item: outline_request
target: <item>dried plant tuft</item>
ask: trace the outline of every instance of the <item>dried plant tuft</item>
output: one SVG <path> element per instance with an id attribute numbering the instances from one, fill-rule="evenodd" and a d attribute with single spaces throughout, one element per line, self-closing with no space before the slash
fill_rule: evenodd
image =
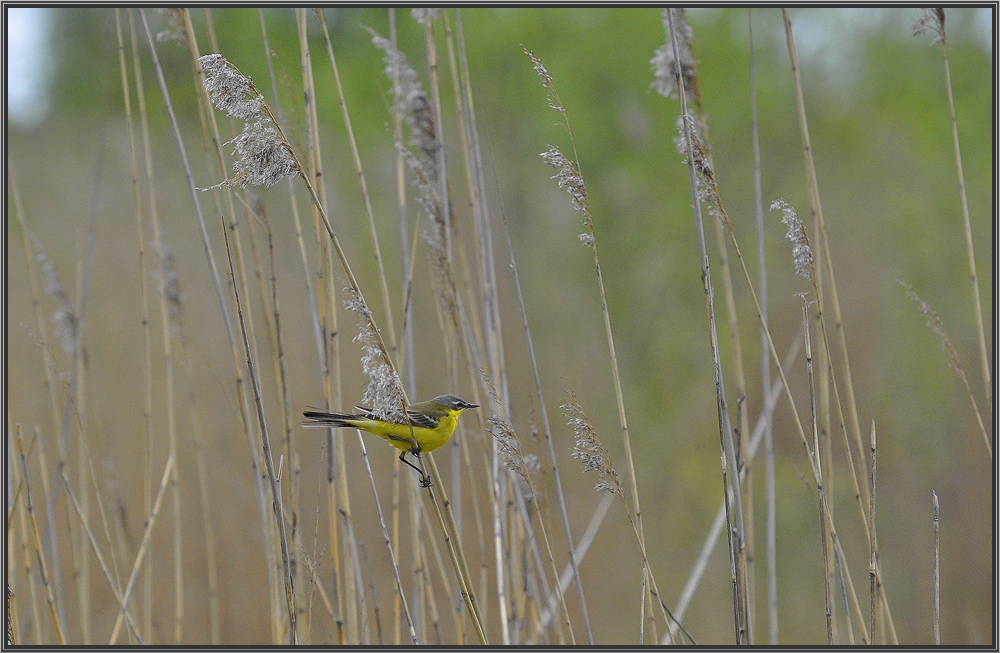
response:
<path id="1" fill-rule="evenodd" d="M 394 102 L 393 110 L 403 114 L 405 122 L 410 129 L 410 143 L 419 149 L 428 160 L 432 179 L 436 179 L 436 155 L 441 145 L 436 133 L 435 121 L 427 94 L 423 88 L 417 73 L 409 62 L 405 54 L 401 52 L 387 39 L 378 34 L 374 29 L 366 28 L 371 35 L 373 44 L 385 52 L 384 62 L 386 63 L 385 74 L 390 81 L 394 78 L 395 69 L 399 83 Z"/>
<path id="2" fill-rule="evenodd" d="M 206 77 L 204 84 L 214 105 L 231 116 L 245 121 L 242 133 L 232 141 L 237 160 L 234 164 L 235 178 L 227 181 L 227 185 L 245 188 L 249 186 L 272 186 L 300 171 L 300 167 L 287 141 L 281 133 L 261 94 L 253 84 L 251 78 L 244 75 L 221 54 L 208 54 L 198 58 Z"/>
<path id="3" fill-rule="evenodd" d="M 695 62 L 691 48 L 693 37 L 693 31 L 685 16 L 685 10 L 681 8 L 666 9 L 662 10 L 661 20 L 667 33 L 666 43 L 658 48 L 650 62 L 654 72 L 654 80 L 651 85 L 662 96 L 670 98 L 677 96 L 677 77 L 680 72 L 685 88 L 685 94 L 696 95 L 693 83 L 695 76 Z M 667 11 L 671 12 L 680 60 L 675 58 L 670 36 L 670 23 Z"/>
<path id="4" fill-rule="evenodd" d="M 574 209 L 583 213 L 583 223 L 592 230 L 592 219 L 590 215 L 587 191 L 584 181 L 575 164 L 563 155 L 555 145 L 548 145 L 547 151 L 540 154 L 546 164 L 558 171 L 550 178 L 557 179 L 559 188 L 565 188 L 571 197 Z M 592 237 L 586 241 L 586 244 L 592 244 Z"/>
<path id="5" fill-rule="evenodd" d="M 407 418 L 403 410 L 405 402 L 401 381 L 398 375 L 386 360 L 383 347 L 375 326 L 371 310 L 361 295 L 351 287 L 344 287 L 345 298 L 344 303 L 345 308 L 358 314 L 361 318 L 358 334 L 353 341 L 360 343 L 364 352 L 361 360 L 363 373 L 368 377 L 368 383 L 362 401 L 370 407 L 377 418 L 398 423 L 406 423 Z"/>
<path id="6" fill-rule="evenodd" d="M 510 470 L 518 474 L 525 482 L 529 482 L 529 468 L 526 460 L 521 451 L 518 439 L 511 426 L 499 414 L 491 414 L 488 418 L 490 432 L 496 439 L 500 448 L 502 463 Z"/>
<path id="7" fill-rule="evenodd" d="M 796 273 L 808 279 L 812 279 L 812 272 L 813 256 L 803 223 L 798 217 L 794 209 L 781 198 L 772 202 L 769 210 L 782 210 L 782 223 L 789 227 L 786 236 L 793 244 L 793 257 Z"/>
<path id="8" fill-rule="evenodd" d="M 920 36 L 930 33 L 934 34 L 931 45 L 944 41 L 945 37 L 944 24 L 945 26 L 945 17 L 943 8 L 925 8 L 921 17 L 912 25 L 911 29 L 914 36 Z"/>
<path id="9" fill-rule="evenodd" d="M 78 319 L 60 281 L 57 276 L 54 265 L 42 248 L 40 242 L 33 237 L 35 244 L 39 251 L 35 258 L 40 265 L 43 279 L 43 290 L 44 294 L 56 300 L 60 305 L 53 311 L 52 318 L 57 333 L 60 337 L 63 350 L 70 357 L 74 356 L 76 351 L 78 335 Z"/>
<path id="10" fill-rule="evenodd" d="M 561 405 L 569 424 L 573 427 L 575 435 L 574 449 L 572 456 L 582 462 L 584 466 L 584 472 L 596 471 L 601 479 L 594 487 L 599 491 L 606 491 L 614 494 L 623 495 L 623 490 L 618 479 L 617 473 L 610 463 L 608 453 L 599 440 L 595 431 L 583 409 L 574 399 L 572 403 Z"/>

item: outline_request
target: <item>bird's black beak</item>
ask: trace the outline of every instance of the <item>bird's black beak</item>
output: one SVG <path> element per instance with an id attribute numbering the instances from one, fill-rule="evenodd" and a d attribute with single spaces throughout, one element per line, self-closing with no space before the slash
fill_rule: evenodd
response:
<path id="1" fill-rule="evenodd" d="M 467 402 L 463 400 L 462 399 L 460 407 L 464 410 L 466 409 L 477 408 L 479 407 L 479 405 Z"/>

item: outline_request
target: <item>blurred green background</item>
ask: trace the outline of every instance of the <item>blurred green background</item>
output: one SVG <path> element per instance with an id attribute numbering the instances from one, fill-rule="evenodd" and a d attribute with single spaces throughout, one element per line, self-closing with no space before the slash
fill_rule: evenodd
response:
<path id="1" fill-rule="evenodd" d="M 653 92 L 649 58 L 666 41 L 658 9 L 503 8 L 461 10 L 493 215 L 508 370 L 512 380 L 515 426 L 537 454 L 533 386 L 499 220 L 502 207 L 509 224 L 576 538 L 600 499 L 570 454 L 573 436 L 556 409 L 570 389 L 587 412 L 620 472 L 625 467 L 592 257 L 575 236 L 584 229 L 538 154 L 551 142 L 568 153 L 570 144 L 521 45 L 535 52 L 552 75 L 572 125 L 593 212 L 618 355 L 651 560 L 667 606 L 676 602 L 721 499 L 717 420 L 708 333 L 686 166 L 673 145 L 679 106 Z M 941 500 L 941 633 L 945 644 L 990 644 L 994 614 L 992 468 L 964 391 L 931 329 L 896 281 L 910 283 L 943 319 L 983 412 L 990 404 L 983 390 L 940 46 L 909 34 L 919 9 L 793 10 L 812 143 L 864 433 L 874 419 L 878 429 L 878 534 L 886 588 L 901 644 L 932 644 L 932 490 Z M 7 337 L 8 417 L 29 432 L 39 424 L 50 469 L 56 454 L 40 346 L 11 191 L 20 192 L 34 251 L 43 250 L 75 306 L 91 225 L 93 244 L 85 322 L 86 414 L 98 476 L 127 512 L 133 539 L 142 535 L 143 354 L 134 212 L 113 9 L 51 9 L 38 80 L 47 93 L 22 118 L 8 110 Z M 225 644 L 269 642 L 260 534 L 243 436 L 239 432 L 222 327 L 184 177 L 143 36 L 140 44 L 160 212 L 186 301 L 183 319 L 192 393 L 206 441 L 220 542 Z M 753 277 L 757 281 L 747 19 L 744 9 L 689 9 L 717 182 Z M 946 30 L 956 113 L 987 334 L 993 334 L 994 16 L 989 9 L 947 9 Z M 390 83 L 364 25 L 388 35 L 385 9 L 325 9 L 374 209 L 393 297 L 401 294 Z M 822 565 L 815 492 L 784 398 L 776 411 L 779 642 L 825 642 Z M 784 197 L 811 226 L 793 87 L 780 9 L 753 11 L 764 202 Z M 309 25 L 332 219 L 378 319 L 382 319 L 368 231 L 321 33 L 311 15 Z M 581 569 L 598 644 L 637 643 L 641 562 L 620 506 L 614 505 Z M 323 403 L 294 232 L 283 227 L 289 204 L 283 185 L 262 191 L 272 223 L 293 411 Z M 801 330 L 799 292 L 811 290 L 794 272 L 779 215 L 765 212 L 770 316 L 775 344 L 783 351 Z M 722 542 L 684 621 L 700 644 L 725 644 L 733 639 L 728 563 Z M 292 9 L 264 9 L 288 132 L 304 140 L 298 46 Z M 222 53 L 271 98 L 257 9 L 212 9 Z M 157 44 L 199 186 L 208 185 L 187 51 L 168 39 Z M 841 536 L 863 606 L 867 604 L 867 548 L 838 434 L 832 492 Z M 431 368 L 441 354 L 425 247 L 417 264 L 418 397 L 449 390 Z M 184 642 L 206 642 L 197 492 L 184 489 L 193 541 L 184 554 L 189 616 Z M 751 421 L 760 408 L 759 345 L 754 308 L 740 274 L 735 283 Z M 393 592 L 377 521 L 363 519 L 371 490 L 358 480 L 355 519 L 385 598 Z M 753 465 L 753 514 L 757 550 L 756 642 L 767 642 L 763 545 L 763 467 Z M 398 11 L 400 46 L 427 84 L 422 27 Z M 459 174 L 460 153 L 449 78 L 443 73 L 444 135 L 453 174 Z M 324 506 L 319 439 L 301 472 L 309 506 Z M 713 268 L 726 387 L 735 394 L 730 340 L 717 268 Z M 156 582 L 170 582 L 169 515 L 153 542 Z M 345 342 L 344 407 L 360 399 L 364 380 Z M 790 376 L 800 410 L 809 405 L 801 357 Z M 94 615 L 99 642 L 115 613 L 112 599 Z M 370 447 L 376 479 L 393 461 L 377 443 Z M 192 453 L 178 460 L 182 484 L 195 485 Z M 159 629 L 167 642 L 171 595 L 164 589 Z M 153 369 L 158 411 L 162 411 L 162 359 Z M 209 52 L 201 10 L 193 11 L 202 52 Z M 706 221 L 711 261 L 719 260 L 714 227 Z M 154 34 L 167 28 L 164 16 L 147 10 Z M 459 230 L 471 230 L 468 206 L 458 205 Z M 223 250 L 218 220 L 209 218 L 210 237 Z M 46 296 L 42 307 L 48 317 L 59 304 Z M 441 451 L 439 467 L 450 470 L 450 452 Z M 70 359 L 52 346 L 65 370 Z"/>

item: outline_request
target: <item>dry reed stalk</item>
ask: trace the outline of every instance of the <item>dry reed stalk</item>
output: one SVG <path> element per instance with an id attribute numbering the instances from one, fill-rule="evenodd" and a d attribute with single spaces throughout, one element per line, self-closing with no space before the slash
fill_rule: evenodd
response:
<path id="1" fill-rule="evenodd" d="M 26 501 L 20 500 L 21 490 L 26 488 L 26 477 L 21 473 L 19 465 L 11 465 L 11 474 L 17 479 L 18 490 L 15 494 L 14 504 L 9 511 L 7 533 L 13 534 L 13 514 L 16 509 L 18 516 L 20 539 L 20 546 L 23 556 L 24 579 L 28 586 L 29 602 L 31 610 L 31 619 L 30 624 L 34 630 L 33 635 L 36 643 L 41 646 L 46 641 L 43 637 L 42 627 L 45 622 L 40 609 L 36 579 L 41 578 L 41 574 L 36 574 L 33 567 L 31 546 L 29 542 L 29 527 Z M 18 454 L 14 450 L 14 440 L 8 437 L 9 455 L 13 460 Z M 27 633 L 19 633 L 17 639 L 23 643 L 27 643 Z M 8 412 L 8 432 L 12 431 L 11 417 Z M 37 438 L 33 437 L 29 445 L 29 455 Z"/>
<path id="2" fill-rule="evenodd" d="M 416 633 L 403 588 L 399 570 L 391 540 L 378 495 L 374 477 L 370 465 L 367 452 L 361 432 L 356 431 L 368 475 L 378 515 L 389 556 L 397 589 L 397 594 L 400 598 L 402 608 L 409 630 L 411 644 L 415 646 L 420 644 Z M 379 643 L 381 644 L 381 637 Z"/>
<path id="3" fill-rule="evenodd" d="M 389 340 L 390 352 L 398 351 L 386 277 L 369 192 L 362 167 L 356 140 L 354 135 L 338 69 L 323 12 L 322 10 L 315 10 L 322 30 L 332 69 L 339 102 L 352 157 L 359 182 L 361 194 L 368 222 L 379 281 Z"/>
<path id="4" fill-rule="evenodd" d="M 127 610 L 137 576 L 147 551 L 152 529 L 155 524 L 163 497 L 168 486 L 168 482 L 174 463 L 174 457 L 171 453 L 168 457 L 149 519 L 146 524 L 144 531 L 129 578 L 124 591 L 122 593 L 121 606 L 109 639 L 109 646 L 115 645 L 123 622 L 124 614 Z"/>
<path id="5" fill-rule="evenodd" d="M 581 578 L 576 560 L 577 556 L 570 524 L 565 496 L 563 489 L 541 384 L 540 373 L 532 339 L 521 285 L 514 255 L 509 226 L 501 199 L 500 208 L 511 271 L 525 335 L 529 361 L 531 365 L 542 426 L 562 523 L 568 544 L 569 564 L 572 571 L 587 637 L 588 644 L 593 645 L 594 639 Z M 470 116 L 469 122 L 474 139 L 476 157 L 472 159 L 480 163 L 477 169 L 481 177 L 482 168 L 472 100 L 472 95 L 467 63 L 463 55 L 462 70 L 467 89 L 466 100 Z M 460 52 L 465 55 L 464 40 L 460 40 Z M 461 39 L 461 21 L 456 21 Z M 556 582 L 562 592 L 557 574 Z M 488 250 L 492 257 L 492 247 Z"/>
<path id="6" fill-rule="evenodd" d="M 10 191 L 17 219 L 20 232 L 31 296 L 32 303 L 35 315 L 37 332 L 40 342 L 45 374 L 45 382 L 48 393 L 53 429 L 58 428 L 60 423 L 57 394 L 59 386 L 55 377 L 53 369 L 56 363 L 51 350 L 48 345 L 50 340 L 41 302 L 42 293 L 32 263 L 36 258 L 32 254 L 22 201 L 16 171 L 8 168 Z"/>
<path id="7" fill-rule="evenodd" d="M 504 466 L 516 473 L 528 486 L 527 494 L 530 498 L 536 514 L 542 514 L 537 498 L 537 492 L 531 479 L 531 472 L 530 465 L 525 459 L 519 439 L 507 420 L 501 415 L 495 414 L 490 416 L 490 431 L 496 440 L 498 447 L 502 454 Z M 570 644 L 575 646 L 575 638 L 572 622 L 561 586 L 547 529 L 544 520 L 540 519 L 538 523 L 546 550 L 548 561 L 552 571 L 556 596 L 563 611 Z"/>
<path id="8" fill-rule="evenodd" d="M 677 621 L 682 621 L 696 590 L 700 585 L 703 575 L 725 523 L 725 503 L 721 502 L 716 515 L 676 604 L 674 615 Z M 762 411 L 749 438 L 749 447 L 746 453 L 746 463 L 740 472 L 742 478 L 749 474 L 751 464 L 761 443 L 765 436 L 766 427 L 776 405 L 782 388 L 780 380 L 772 382 L 770 392 L 764 395 Z M 799 338 L 792 343 L 787 353 L 783 365 L 786 369 L 792 367 L 803 341 Z M 661 645 L 667 642 L 661 641 Z"/>
<path id="9" fill-rule="evenodd" d="M 810 404 L 812 448 L 809 452 L 811 465 L 818 471 L 816 482 L 819 502 L 820 534 L 822 544 L 826 633 L 828 646 L 832 646 L 834 641 L 832 587 L 832 564 L 829 552 L 830 542 L 827 531 L 827 522 L 828 506 L 826 489 L 823 483 L 823 478 L 818 431 L 818 419 L 816 405 L 816 392 L 809 319 L 808 303 L 804 295 L 799 295 L 802 305 L 802 328 L 804 336 L 805 356 Z"/>
<path id="10" fill-rule="evenodd" d="M 705 158 L 696 134 L 690 129 L 685 129 L 694 146 L 695 165 L 706 186 L 707 197 L 723 218 L 742 268 L 753 301 L 760 318 L 760 305 L 730 222 L 721 201 L 711 168 Z M 772 203 L 772 211 L 781 208 L 784 214 L 783 220 L 789 227 L 788 237 L 794 241 L 793 255 L 797 273 L 810 278 L 815 278 L 812 252 L 803 227 L 792 209 L 782 199 Z M 787 379 L 779 365 L 778 372 L 787 397 L 791 405 L 797 432 L 806 452 L 814 479 L 819 487 L 821 470 L 816 467 Z M 838 539 L 830 512 L 824 509 L 829 534 L 833 539 L 835 552 L 843 559 L 843 551 Z M 850 571 L 845 566 L 844 571 L 847 576 L 854 608 L 863 628 L 864 621 L 853 585 L 850 581 Z M 777 364 L 777 354 L 769 330 L 765 329 L 772 357 Z M 890 618 L 888 622 L 891 630 L 892 623 Z"/>
<path id="11" fill-rule="evenodd" d="M 256 340 L 252 336 L 252 315 L 242 310 L 240 295 L 241 288 L 245 297 L 248 293 L 248 286 L 243 259 L 241 242 L 234 218 L 235 211 L 229 190 L 232 184 L 221 184 L 229 218 L 229 225 L 222 219 L 227 255 L 242 337 L 257 417 L 266 471 L 271 488 L 271 501 L 283 571 L 288 624 L 287 632 L 289 644 L 296 642 L 294 583 L 291 574 L 288 539 L 285 530 L 282 499 L 275 472 L 254 359 L 258 358 L 250 344 Z M 213 97 L 209 97 L 208 80 L 203 78 L 205 59 L 200 57 L 189 14 L 185 13 L 184 25 L 186 29 L 188 46 L 196 79 L 202 82 L 197 85 L 211 132 L 218 166 L 222 177 L 226 179 L 224 159 L 215 114 L 211 109 Z M 235 139 L 237 147 L 250 148 L 258 146 L 257 135 L 246 130 Z M 251 164 L 243 170 L 244 180 L 252 181 L 260 171 Z M 265 528 L 266 533 L 273 534 L 267 540 L 273 547 L 275 531 Z M 242 114 L 243 119 L 250 118 L 250 114 Z M 228 232 L 232 230 L 232 246 Z M 239 284 L 236 274 L 239 270 Z"/>
<path id="12" fill-rule="evenodd" d="M 871 488 L 869 514 L 869 540 L 870 556 L 869 565 L 870 587 L 870 624 L 871 642 L 874 643 L 876 638 L 876 613 L 877 591 L 876 586 L 877 582 L 876 563 L 878 553 L 875 522 L 876 492 L 876 431 L 874 419 L 872 425 L 870 439 L 870 475 L 869 479 Z"/>
<path id="13" fill-rule="evenodd" d="M 957 123 L 946 42 L 944 8 L 924 9 L 924 16 L 913 25 L 913 34 L 917 35 L 932 32 L 937 35 L 932 43 L 940 42 L 945 76 L 945 86 L 947 94 L 953 149 L 955 158 L 962 212 L 972 291 L 974 314 L 985 391 L 989 405 L 989 411 L 992 415 L 992 388 L 988 352 L 983 325 L 984 321 L 979 290 L 966 188 L 958 137 Z"/>
<path id="14" fill-rule="evenodd" d="M 215 531 L 215 520 L 213 516 L 212 503 L 208 482 L 208 470 L 206 464 L 206 457 L 201 435 L 202 430 L 199 417 L 195 409 L 196 403 L 193 380 L 191 374 L 191 360 L 182 353 L 187 363 L 185 367 L 187 383 L 189 390 L 188 402 L 190 410 L 192 436 L 198 482 L 199 498 L 202 510 L 202 524 L 205 540 L 206 582 L 208 593 L 209 631 L 210 642 L 214 647 L 222 644 L 222 629 Z"/>
<path id="15" fill-rule="evenodd" d="M 146 281 L 145 240 L 138 174 L 138 166 L 132 118 L 131 101 L 125 58 L 120 9 L 115 10 L 119 57 L 119 62 L 122 85 L 132 179 L 133 197 L 135 212 L 141 300 L 141 320 L 144 348 L 144 387 L 143 418 L 145 426 L 145 438 L 143 510 L 147 518 L 151 508 L 151 494 L 152 478 L 151 457 L 153 438 L 152 407 L 152 340 L 149 321 L 149 301 Z M 137 90 L 140 101 L 140 111 L 145 111 L 138 65 L 134 20 L 130 11 L 129 20 L 133 68 L 137 75 Z M 152 574 L 147 572 L 144 579 L 144 614 L 151 623 L 152 605 Z M 151 637 L 150 629 L 146 629 L 146 638 Z"/>
<path id="16" fill-rule="evenodd" d="M 264 536 L 266 556 L 270 558 L 274 548 L 280 548 L 282 563 L 286 575 L 285 592 L 290 624 L 295 623 L 289 571 L 288 547 L 284 531 L 284 523 L 278 518 L 280 497 L 274 491 L 275 482 L 273 464 L 269 457 L 265 463 L 272 487 L 272 506 L 275 517 L 276 526 L 268 526 L 262 482 L 257 473 L 258 463 L 257 447 L 254 442 L 250 404 L 252 400 L 256 404 L 258 421 L 262 431 L 266 429 L 256 378 L 251 378 L 251 388 L 247 388 L 242 381 L 242 365 L 224 301 L 220 293 L 219 299 L 223 308 L 224 320 L 230 340 L 238 388 L 243 399 L 242 425 L 246 433 L 258 502 L 258 511 Z M 167 89 L 148 27 L 145 23 L 145 13 L 141 13 L 161 87 L 187 176 L 200 225 L 206 253 L 210 259 L 214 281 L 218 281 L 205 226 L 186 155 L 169 99 Z M 232 231 L 238 266 L 240 283 L 237 283 L 227 227 L 223 218 L 223 233 L 226 238 L 233 289 L 239 303 L 238 291 L 242 288 L 244 295 L 248 294 L 245 270 L 239 236 L 235 226 L 232 199 L 227 189 L 223 194 L 230 219 L 228 227 Z M 211 133 L 218 166 L 222 177 L 226 178 L 220 137 L 211 101 L 203 84 L 197 84 L 205 119 L 208 123 L 207 130 Z M 185 10 L 181 15 L 193 71 L 197 81 L 203 73 L 202 61 L 198 56 L 198 48 L 189 13 Z M 252 328 L 251 315 L 240 313 L 240 329 L 250 373 L 254 374 L 252 359 L 251 342 L 255 340 L 250 335 Z M 258 135 L 245 132 L 235 139 L 240 147 L 249 148 L 259 146 L 261 139 L 253 140 Z M 260 169 L 251 165 L 241 171 L 242 179 L 256 179 L 261 173 Z M 273 565 L 267 564 L 272 579 L 270 584 L 275 594 L 281 582 L 274 578 Z M 266 433 L 261 432 L 263 449 L 270 450 Z M 280 628 L 277 619 L 272 618 L 272 627 L 277 635 Z M 289 638 L 294 638 L 294 626 L 288 629 Z M 216 206 L 217 212 L 222 215 L 222 209 Z M 252 389 L 254 394 L 253 400 L 249 395 Z"/>
<path id="17" fill-rule="evenodd" d="M 729 549 L 733 589 L 734 624 L 737 644 L 751 643 L 752 635 L 748 615 L 749 602 L 747 598 L 745 544 L 746 533 L 740 484 L 738 480 L 739 469 L 728 411 L 724 382 L 718 348 L 713 289 L 705 239 L 696 171 L 698 164 L 694 151 L 694 124 L 688 110 L 682 66 L 675 66 L 677 92 L 681 106 L 690 182 L 701 268 L 701 277 L 705 294 L 709 325 L 710 345 L 715 380 L 720 443 L 722 454 L 723 496 L 727 503 L 727 516 L 729 512 L 729 493 L 732 492 L 735 506 L 727 533 L 730 545 Z M 684 23 L 675 26 L 674 11 L 667 8 L 664 12 L 669 40 L 674 62 L 683 62 L 677 35 L 689 32 L 690 28 Z M 730 483 L 727 478 L 729 468 L 738 478 Z M 708 162 L 704 157 L 701 164 L 704 169 L 710 169 Z M 721 222 L 725 217 L 720 210 L 715 217 Z M 690 52 L 683 55 L 690 60 Z M 677 17 L 683 19 L 682 10 Z"/>
<path id="18" fill-rule="evenodd" d="M 82 322 L 85 292 L 77 292 L 81 302 L 79 309 L 74 309 L 56 275 L 54 266 L 38 243 L 39 254 L 34 259 L 41 264 L 45 280 L 42 291 L 59 303 L 52 316 L 57 333 L 61 336 L 63 349 L 72 357 L 68 367 L 68 382 L 56 376 L 54 370 L 57 365 L 42 310 L 41 296 L 32 266 L 32 258 L 20 195 L 13 172 L 11 174 L 11 186 L 21 232 L 41 348 L 43 353 L 53 421 L 53 431 L 58 434 L 59 469 L 64 468 L 67 463 L 67 439 L 74 402 L 79 401 L 78 369 Z M 45 507 L 45 524 L 41 539 L 43 545 L 48 543 L 53 569 L 60 569 L 60 550 L 55 539 L 55 520 L 58 485 L 50 488 L 45 464 L 40 467 Z M 63 611 L 61 575 L 57 574 L 52 579 L 57 606 Z M 68 530 L 74 572 L 78 571 L 75 530 Z M 60 419 L 57 392 L 66 388 L 67 400 Z M 88 237 L 88 270 L 93 238 Z M 92 235 L 94 217 L 92 213 L 90 234 Z M 41 456 L 41 443 L 39 439 L 39 452 Z M 65 620 L 61 612 L 60 619 Z"/>
<path id="19" fill-rule="evenodd" d="M 167 111 L 172 130 L 180 155 L 201 235 L 203 247 L 209 262 L 213 282 L 234 361 L 237 394 L 242 400 L 241 409 L 238 413 L 247 441 L 250 455 L 252 475 L 264 541 L 269 542 L 273 541 L 273 537 L 268 530 L 263 486 L 258 469 L 256 447 L 253 442 L 252 418 L 249 414 L 250 404 L 249 390 L 243 382 L 240 360 L 232 327 L 228 307 L 224 298 L 213 253 L 208 238 L 207 230 L 192 173 L 162 69 L 144 10 L 139 10 L 160 88 Z M 248 173 L 260 173 L 252 169 Z"/>
<path id="20" fill-rule="evenodd" d="M 294 583 L 291 573 L 287 534 L 286 536 L 283 506 L 280 488 L 274 467 L 264 409 L 248 333 L 236 280 L 227 229 L 223 228 L 238 316 L 246 357 L 248 369 L 260 431 L 264 460 L 271 491 L 272 509 L 279 535 L 288 623 L 288 635 L 289 645 L 295 645 L 297 641 L 295 598 Z"/>
<path id="21" fill-rule="evenodd" d="M 813 160 L 805 109 L 801 80 L 801 72 L 796 52 L 794 37 L 789 9 L 782 9 L 796 97 L 796 105 L 798 114 L 810 200 L 811 210 L 815 216 L 820 239 L 816 245 L 822 253 L 825 272 L 829 277 L 831 301 L 838 341 L 841 351 L 844 378 L 853 435 L 859 451 L 865 450 L 861 443 L 860 432 L 845 335 L 837 290 L 819 193 L 815 164 Z M 818 305 L 817 316 L 825 327 L 822 305 Z"/>
<path id="22" fill-rule="evenodd" d="M 288 482 L 291 534 L 289 540 L 290 565 L 294 571 L 296 581 L 301 586 L 305 584 L 304 565 L 297 564 L 302 546 L 299 509 L 301 464 L 297 443 L 296 430 L 292 427 L 286 367 L 281 327 L 280 306 L 277 288 L 277 274 L 275 269 L 273 235 L 268 216 L 259 197 L 254 197 L 252 206 L 247 208 L 263 225 L 267 235 L 269 284 L 265 287 L 260 259 L 253 228 L 248 228 L 261 307 L 265 314 L 264 324 L 270 345 L 272 372 L 277 393 L 280 420 L 284 433 L 284 456 L 288 463 Z M 270 317 L 265 313 L 270 309 Z M 296 597 L 301 601 L 303 596 Z"/>
<path id="23" fill-rule="evenodd" d="M 317 306 L 317 298 L 312 285 L 312 276 L 308 262 L 296 195 L 294 191 L 294 180 L 290 177 L 286 182 L 296 239 L 303 266 L 304 280 L 309 310 L 310 321 L 316 346 L 317 360 L 322 362 L 325 358 L 323 340 Z M 265 53 L 276 117 L 279 123 L 283 123 L 284 119 L 276 82 L 271 48 L 263 15 L 263 9 L 258 9 L 262 35 L 262 43 Z"/>
<path id="24" fill-rule="evenodd" d="M 587 232 L 580 235 L 580 240 L 591 249 L 593 255 L 611 364 L 617 407 L 630 483 L 632 506 L 636 531 L 643 556 L 648 566 L 635 468 L 633 460 L 620 376 L 597 245 L 586 189 L 579 167 L 579 158 L 570 122 L 556 90 L 552 77 L 533 53 L 525 49 L 544 85 L 549 96 L 549 106 L 561 115 L 574 154 L 572 162 L 560 153 L 556 147 L 550 145 L 548 151 L 542 154 L 543 159 L 559 172 L 553 177 L 559 180 L 559 187 L 566 187 L 572 198 L 574 208 L 582 213 Z M 656 588 L 650 569 L 651 587 Z M 661 607 L 666 607 L 660 597 Z"/>
<path id="25" fill-rule="evenodd" d="M 761 388 L 771 388 L 771 364 L 767 354 L 767 337 L 765 333 L 768 324 L 767 271 L 765 255 L 764 219 L 759 124 L 757 105 L 756 65 L 753 31 L 752 9 L 747 9 L 750 76 L 751 126 L 754 160 L 754 173 L 755 221 L 758 250 L 759 289 L 761 313 Z M 769 644 L 774 645 L 778 644 L 776 524 L 776 488 L 773 432 L 770 413 L 762 411 L 761 415 L 764 419 L 765 463 L 765 554 L 767 565 L 767 605 Z"/>
<path id="26" fill-rule="evenodd" d="M 427 490 L 450 552 L 453 566 L 460 585 L 463 600 L 480 644 L 487 645 L 487 640 L 475 597 L 462 545 L 458 536 L 459 531 L 456 526 L 448 497 L 443 487 L 436 493 L 431 485 Z M 429 474 L 435 478 L 440 478 L 435 462 L 431 454 L 425 454 Z"/>
<path id="27" fill-rule="evenodd" d="M 40 538 L 32 500 L 26 458 L 19 424 L 15 424 L 15 429 L 19 456 L 25 487 L 25 503 L 34 546 L 34 551 L 38 564 L 41 579 L 45 592 L 46 600 L 56 637 L 60 645 L 66 644 L 63 628 L 57 610 L 57 602 L 53 590 L 50 574 L 42 548 L 42 543 Z"/>
<path id="28" fill-rule="evenodd" d="M 825 224 L 821 205 L 815 166 L 813 159 L 805 110 L 800 68 L 796 52 L 794 36 L 789 10 L 783 9 L 783 17 L 796 97 L 796 104 L 804 155 L 804 159 L 811 209 L 816 218 L 816 227 L 819 237 L 817 246 L 822 253 L 823 263 L 822 269 L 829 278 L 830 296 L 841 359 L 851 431 L 859 456 L 863 456 L 864 446 L 862 445 L 857 407 L 853 385 L 846 339 Z M 832 373 L 832 359 L 823 308 L 825 296 L 817 289 L 817 317 L 821 325 L 825 355 L 831 368 L 831 378 L 836 393 L 836 380 Z M 899 644 L 887 600 L 883 594 L 883 606 L 892 643 Z M 861 475 L 863 483 L 867 487 L 867 475 Z M 877 571 L 881 583 L 881 567 L 880 562 Z M 868 495 L 871 489 L 864 487 L 864 496 Z M 841 411 L 839 393 L 835 398 Z M 862 522 L 867 526 L 867 519 L 863 517 Z"/>
<path id="29" fill-rule="evenodd" d="M 87 517 L 73 491 L 68 477 L 64 471 L 62 475 L 62 479 L 67 492 L 67 496 L 70 498 L 88 540 L 116 600 L 120 609 L 123 604 L 120 588 L 107 564 L 91 528 Z M 130 612 L 126 610 L 124 613 L 132 634 L 139 638 L 140 645 L 144 645 L 139 626 Z"/>
<path id="30" fill-rule="evenodd" d="M 933 588 L 934 600 L 933 621 L 934 643 L 937 647 L 941 644 L 940 631 L 940 550 L 939 527 L 939 501 L 937 493 L 932 491 L 932 509 L 933 515 L 932 519 L 934 563 L 933 570 Z"/>

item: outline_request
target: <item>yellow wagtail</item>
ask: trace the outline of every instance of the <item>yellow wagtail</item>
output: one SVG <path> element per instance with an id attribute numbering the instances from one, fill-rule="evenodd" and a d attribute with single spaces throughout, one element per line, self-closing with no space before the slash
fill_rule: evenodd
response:
<path id="1" fill-rule="evenodd" d="M 430 486 L 430 477 L 425 475 L 421 469 L 405 459 L 406 454 L 410 453 L 419 459 L 420 452 L 433 451 L 446 443 L 454 433 L 458 417 L 464 410 L 480 407 L 451 394 L 444 394 L 427 401 L 411 405 L 405 410 L 409 423 L 391 422 L 377 418 L 369 407 L 355 406 L 359 413 L 351 414 L 333 412 L 305 411 L 306 427 L 356 428 L 379 436 L 401 451 L 399 459 L 420 473 L 422 487 Z"/>

